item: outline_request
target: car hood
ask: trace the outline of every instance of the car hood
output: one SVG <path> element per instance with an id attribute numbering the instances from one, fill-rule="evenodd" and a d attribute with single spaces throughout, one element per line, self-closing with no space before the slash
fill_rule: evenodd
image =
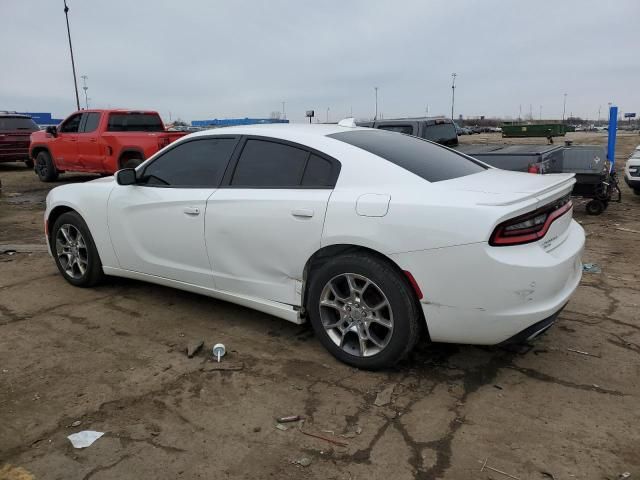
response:
<path id="1" fill-rule="evenodd" d="M 520 172 L 514 172 L 492 168 L 482 172 L 436 183 L 439 187 L 443 187 L 450 191 L 475 192 L 479 194 L 476 203 L 480 205 L 498 206 L 515 204 L 530 199 L 538 199 L 569 194 L 575 182 L 574 174 L 548 174 L 544 175 Z"/>

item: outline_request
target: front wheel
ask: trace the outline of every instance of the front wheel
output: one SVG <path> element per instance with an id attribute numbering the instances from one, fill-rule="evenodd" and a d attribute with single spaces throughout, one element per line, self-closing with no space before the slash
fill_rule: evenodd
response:
<path id="1" fill-rule="evenodd" d="M 51 248 L 57 267 L 65 279 L 74 286 L 83 287 L 89 287 L 98 283 L 103 277 L 102 265 L 92 237 L 86 224 L 80 215 L 75 212 L 68 212 L 61 215 L 54 224 L 51 235 Z"/>
<path id="2" fill-rule="evenodd" d="M 390 263 L 367 254 L 356 253 L 340 256 L 330 260 L 312 273 L 306 305 L 314 331 L 324 346 L 338 359 L 355 367 L 373 370 L 390 367 L 406 356 L 414 347 L 418 339 L 420 318 L 417 301 L 406 279 Z"/>

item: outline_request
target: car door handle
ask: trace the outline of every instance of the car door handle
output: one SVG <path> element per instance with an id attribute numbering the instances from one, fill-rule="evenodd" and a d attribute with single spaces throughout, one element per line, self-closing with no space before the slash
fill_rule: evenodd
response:
<path id="1" fill-rule="evenodd" d="M 189 215 L 196 216 L 200 214 L 200 209 L 196 207 L 185 207 L 183 211 L 184 211 L 185 214 Z"/>
<path id="2" fill-rule="evenodd" d="M 295 217 L 301 217 L 310 218 L 314 216 L 314 211 L 310 209 L 295 209 L 291 211 L 291 214 Z"/>

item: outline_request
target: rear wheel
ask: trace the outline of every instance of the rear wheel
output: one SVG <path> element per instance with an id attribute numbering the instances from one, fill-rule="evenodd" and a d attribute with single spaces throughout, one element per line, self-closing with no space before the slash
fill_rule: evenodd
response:
<path id="1" fill-rule="evenodd" d="M 140 165 L 143 161 L 143 159 L 139 157 L 129 157 L 131 158 L 125 158 L 120 161 L 121 168 L 135 168 Z"/>
<path id="2" fill-rule="evenodd" d="M 92 237 L 86 224 L 80 215 L 75 212 L 68 212 L 61 215 L 54 224 L 51 235 L 51 248 L 57 266 L 60 272 L 68 282 L 75 286 L 84 287 L 89 287 L 98 283 L 104 276 L 100 259 Z"/>
<path id="3" fill-rule="evenodd" d="M 605 205 L 603 201 L 596 199 L 589 201 L 586 205 L 586 210 L 589 215 L 599 215 L 604 211 L 605 207 Z"/>
<path id="4" fill-rule="evenodd" d="M 405 278 L 390 263 L 367 254 L 349 254 L 334 258 L 312 273 L 307 304 L 307 309 L 315 332 L 324 346 L 339 360 L 359 368 L 375 370 L 392 366 L 407 355 L 413 348 L 418 338 L 420 317 L 416 299 Z"/>
<path id="5" fill-rule="evenodd" d="M 50 182 L 56 180 L 58 177 L 58 172 L 48 152 L 44 151 L 40 151 L 36 157 L 35 164 L 35 170 L 40 180 L 44 182 Z"/>

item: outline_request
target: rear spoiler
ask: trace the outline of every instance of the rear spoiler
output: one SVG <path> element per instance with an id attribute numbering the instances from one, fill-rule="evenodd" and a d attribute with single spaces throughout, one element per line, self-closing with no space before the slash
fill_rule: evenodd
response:
<path id="1" fill-rule="evenodd" d="M 524 192 L 520 195 L 514 193 L 513 197 L 507 200 L 491 202 L 478 202 L 477 205 L 488 206 L 507 206 L 522 202 L 523 201 L 548 196 L 554 192 L 572 188 L 576 182 L 574 173 L 563 173 L 561 174 L 549 174 L 543 175 L 545 178 L 549 178 L 551 181 L 547 187 L 535 192 Z"/>

